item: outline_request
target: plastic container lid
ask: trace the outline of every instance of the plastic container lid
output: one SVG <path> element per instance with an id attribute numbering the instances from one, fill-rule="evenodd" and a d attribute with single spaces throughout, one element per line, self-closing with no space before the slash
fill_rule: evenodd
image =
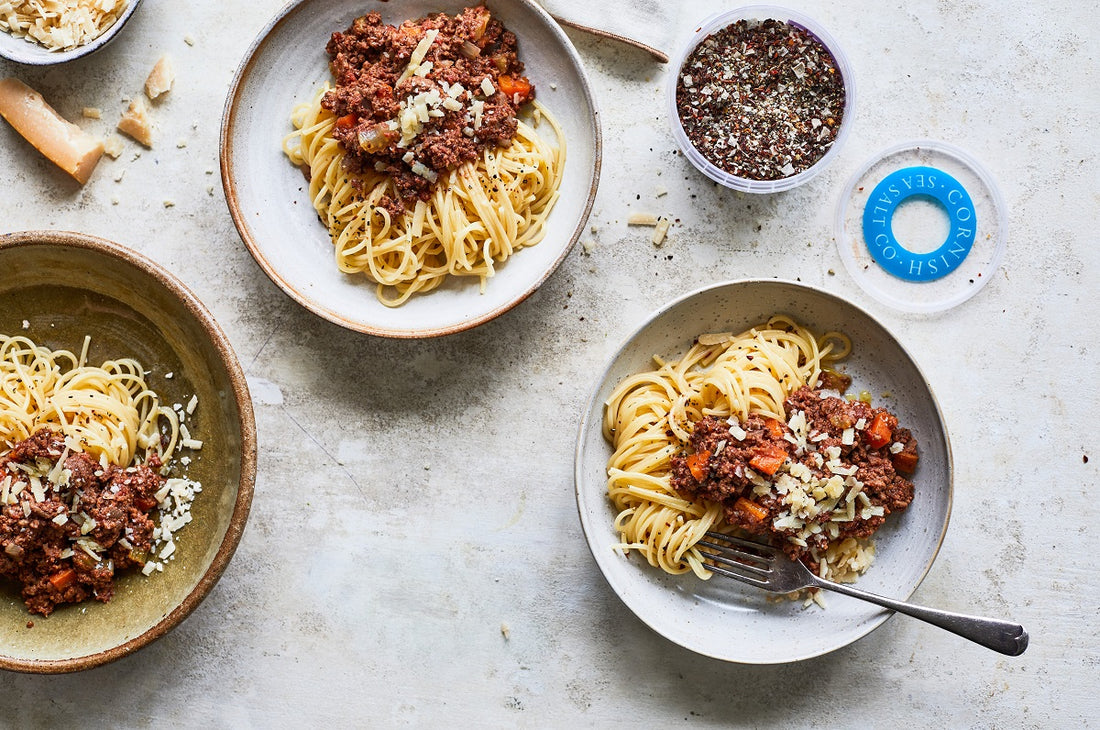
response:
<path id="1" fill-rule="evenodd" d="M 785 191 L 803 184 L 816 176 L 834 160 L 848 136 L 854 121 L 856 90 L 852 68 L 836 40 L 815 20 L 794 10 L 774 5 L 750 5 L 712 15 L 703 21 L 691 39 L 670 66 L 674 71 L 670 76 L 666 94 L 669 117 L 673 135 L 679 147 L 694 166 L 712 180 L 732 189 L 752 193 L 771 193 Z M 803 30 L 822 44 L 833 57 L 844 84 L 845 96 L 841 123 L 832 145 L 820 159 L 806 170 L 789 177 L 773 180 L 758 180 L 732 175 L 713 164 L 696 149 L 686 134 L 677 111 L 676 88 L 684 63 L 699 43 L 712 34 L 743 19 L 763 21 L 769 19 L 785 22 Z"/>
<path id="2" fill-rule="evenodd" d="M 907 312 L 929 313 L 947 310 L 973 297 L 991 278 L 1003 259 L 1008 227 L 1004 201 L 991 175 L 968 153 L 947 143 L 927 139 L 901 143 L 876 154 L 853 175 L 840 197 L 835 223 L 836 243 L 847 270 L 868 293 L 882 303 Z"/>

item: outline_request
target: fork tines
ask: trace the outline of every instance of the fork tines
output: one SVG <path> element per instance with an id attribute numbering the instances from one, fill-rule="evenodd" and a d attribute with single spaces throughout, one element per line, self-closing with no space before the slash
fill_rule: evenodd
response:
<path id="1" fill-rule="evenodd" d="M 706 536 L 723 543 L 702 539 L 696 542 L 696 546 L 710 549 L 699 551 L 701 555 L 716 564 L 706 566 L 711 570 L 722 575 L 763 588 L 767 588 L 772 574 L 771 561 L 778 551 L 773 547 L 729 535 L 707 531 Z"/>

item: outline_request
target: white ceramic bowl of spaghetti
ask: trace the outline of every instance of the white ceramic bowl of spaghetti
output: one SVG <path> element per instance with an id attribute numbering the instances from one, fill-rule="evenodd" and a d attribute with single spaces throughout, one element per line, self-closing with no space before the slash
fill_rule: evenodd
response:
<path id="1" fill-rule="evenodd" d="M 429 293 L 414 295 L 397 308 L 379 302 L 376 283 L 363 274 L 344 274 L 338 269 L 330 234 L 311 204 L 309 182 L 285 154 L 281 143 L 293 130 L 290 119 L 295 107 L 310 100 L 326 83 L 332 83 L 325 46 L 334 31 L 342 31 L 370 9 L 380 13 L 384 23 L 395 25 L 439 11 L 453 15 L 474 3 L 457 0 L 421 0 L 365 6 L 343 0 L 300 0 L 287 6 L 257 37 L 238 70 L 226 104 L 221 131 L 221 170 L 227 201 L 241 238 L 261 268 L 285 293 L 317 315 L 350 329 L 380 336 L 413 338 L 443 335 L 468 329 L 506 312 L 535 291 L 571 250 L 586 223 L 598 182 L 601 145 L 598 115 L 579 56 L 559 26 L 531 0 L 507 0 L 490 4 L 491 14 L 517 35 L 519 56 L 537 93 L 537 100 L 557 118 L 567 150 L 559 196 L 546 221 L 544 238 L 535 245 L 514 251 L 481 286 L 477 277 L 453 277 Z M 540 136 L 550 133 L 545 123 L 537 128 Z"/>
<path id="2" fill-rule="evenodd" d="M 912 430 L 920 445 L 920 463 L 912 478 L 916 494 L 909 508 L 891 516 L 874 537 L 876 552 L 873 564 L 858 580 L 859 588 L 905 600 L 913 593 L 931 567 L 947 528 L 952 496 L 952 462 L 947 433 L 933 392 L 912 357 L 883 326 L 861 309 L 832 294 L 802 284 L 772 280 L 747 280 L 720 284 L 692 292 L 660 309 L 628 337 L 607 366 L 583 413 L 575 459 L 575 485 L 580 520 L 592 554 L 609 584 L 629 609 L 660 635 L 697 653 L 732 662 L 770 664 L 802 660 L 830 652 L 866 635 L 891 616 L 874 606 L 838 595 L 827 595 L 827 609 L 797 601 L 776 601 L 766 593 L 717 576 L 704 581 L 690 571 L 674 575 L 651 565 L 636 549 L 623 554 L 618 548 L 623 539 L 613 525 L 618 514 L 609 497 L 609 461 L 614 451 L 603 430 L 606 403 L 620 383 L 636 374 L 654 369 L 654 355 L 672 362 L 689 351 L 693 336 L 723 332 L 740 333 L 783 314 L 818 335 L 838 331 L 851 338 L 852 352 L 838 367 L 853 378 L 852 389 L 868 391 Z"/>

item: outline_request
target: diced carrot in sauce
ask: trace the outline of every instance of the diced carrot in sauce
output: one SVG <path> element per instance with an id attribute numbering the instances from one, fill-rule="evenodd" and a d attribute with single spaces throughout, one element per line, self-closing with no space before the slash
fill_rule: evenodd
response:
<path id="1" fill-rule="evenodd" d="M 914 450 L 904 450 L 892 456 L 892 462 L 896 470 L 905 474 L 911 474 L 916 468 L 919 458 L 918 453 Z"/>
<path id="2" fill-rule="evenodd" d="M 686 459 L 687 466 L 694 479 L 699 482 L 703 482 L 709 474 L 709 460 L 712 453 L 708 450 L 706 451 L 698 452 L 691 455 Z"/>
<path id="3" fill-rule="evenodd" d="M 335 125 L 337 128 L 346 129 L 353 127 L 357 122 L 357 117 L 353 114 L 347 114 L 347 115 L 340 117 L 336 120 Z"/>
<path id="4" fill-rule="evenodd" d="M 890 442 L 893 434 L 893 428 L 896 423 L 896 419 L 886 412 L 880 411 L 875 415 L 870 424 L 864 433 L 864 437 L 868 444 L 873 448 L 881 448 Z"/>
<path id="5" fill-rule="evenodd" d="M 76 579 L 76 571 L 70 568 L 59 571 L 47 579 L 57 591 L 62 591 L 73 584 Z"/>
<path id="6" fill-rule="evenodd" d="M 788 457 L 786 450 L 776 444 L 758 449 L 749 461 L 749 465 L 755 470 L 763 474 L 770 476 L 775 474 Z"/>
<path id="7" fill-rule="evenodd" d="M 736 501 L 734 507 L 756 522 L 763 522 L 769 514 L 765 508 L 753 501 L 740 496 Z"/>
<path id="8" fill-rule="evenodd" d="M 530 82 L 525 77 L 515 77 L 507 75 L 501 75 L 498 79 L 498 83 L 502 92 L 510 99 L 514 99 L 518 95 L 518 103 L 522 103 L 528 100 L 532 89 Z"/>
<path id="9" fill-rule="evenodd" d="M 784 430 L 782 424 L 776 419 L 772 418 L 768 418 L 765 422 L 767 429 L 772 436 L 777 439 L 782 439 L 784 435 Z"/>
<path id="10" fill-rule="evenodd" d="M 473 27 L 472 38 L 475 41 L 479 41 L 484 35 L 487 29 L 491 16 L 487 8 L 483 6 L 476 6 L 473 10 L 479 17 L 476 26 Z"/>

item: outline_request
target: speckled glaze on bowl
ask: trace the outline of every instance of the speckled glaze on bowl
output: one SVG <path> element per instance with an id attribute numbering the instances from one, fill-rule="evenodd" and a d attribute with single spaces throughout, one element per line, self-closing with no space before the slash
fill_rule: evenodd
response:
<path id="1" fill-rule="evenodd" d="M 106 31 L 94 40 L 66 51 L 51 51 L 38 43 L 0 31 L 0 56 L 20 64 L 42 66 L 60 64 L 88 55 L 105 46 L 118 36 L 141 4 L 142 0 L 130 0 L 130 4 L 116 22 Z"/>
<path id="2" fill-rule="evenodd" d="M 747 664 L 774 664 L 803 660 L 838 649 L 873 631 L 893 614 L 873 605 L 837 594 L 826 593 L 827 610 L 803 609 L 800 602 L 770 602 L 766 593 L 718 576 L 703 582 L 692 574 L 669 576 L 637 556 L 626 560 L 613 549 L 620 541 L 612 525 L 615 514 L 607 494 L 607 461 L 613 451 L 601 432 L 605 400 L 624 377 L 651 368 L 653 354 L 674 358 L 687 350 L 694 336 L 707 332 L 742 331 L 777 314 L 788 314 L 815 332 L 842 331 L 852 339 L 853 353 L 840 366 L 853 377 L 853 388 L 872 392 L 876 404 L 889 407 L 918 439 L 921 457 L 914 479 L 915 499 L 906 511 L 892 516 L 876 536 L 875 562 L 857 584 L 863 590 L 905 600 L 915 591 L 934 561 L 947 529 L 952 499 L 952 457 L 946 428 L 931 388 L 912 357 L 888 331 L 865 311 L 830 293 L 798 283 L 773 280 L 746 280 L 719 284 L 690 293 L 659 310 L 625 341 L 603 373 L 583 415 L 575 459 L 576 496 L 582 526 L 595 560 L 613 590 L 640 619 L 664 637 L 704 656 Z"/>
<path id="3" fill-rule="evenodd" d="M 193 521 L 180 531 L 177 553 L 162 572 L 148 577 L 133 572 L 116 581 L 116 596 L 107 604 L 92 601 L 59 607 L 49 618 L 28 614 L 14 583 L 0 583 L 0 668 L 36 673 L 56 673 L 88 669 L 130 654 L 167 633 L 195 609 L 221 576 L 238 544 L 251 506 L 256 470 L 255 422 L 244 375 L 227 339 L 204 306 L 178 280 L 144 257 L 109 241 L 75 233 L 23 232 L 0 236 L 0 333 L 23 335 L 49 347 L 78 351 L 85 335 L 91 335 L 90 359 L 97 362 L 116 357 L 135 357 L 150 371 L 148 382 L 170 405 L 198 395 L 198 406 L 188 422 L 196 438 L 204 439 L 204 448 L 196 452 L 186 474 L 204 485 L 192 506 Z"/>
<path id="4" fill-rule="evenodd" d="M 490 11 L 517 35 L 520 56 L 541 100 L 561 124 L 567 145 L 567 159 L 559 199 L 548 218 L 545 238 L 536 245 L 519 251 L 498 266 L 483 295 L 476 277 L 454 277 L 429 294 L 415 295 L 399 308 L 388 308 L 376 300 L 375 285 L 364 274 L 346 275 L 337 269 L 332 241 L 310 202 L 308 183 L 282 152 L 282 139 L 293 130 L 289 120 L 294 105 L 307 101 L 331 78 L 324 48 L 332 33 L 346 29 L 355 18 L 376 9 L 385 22 L 394 24 L 434 12 L 456 13 L 472 3 L 468 0 L 409 0 L 365 3 L 348 0 L 299 0 L 291 3 L 263 29 L 240 65 L 226 102 L 221 129 L 221 175 L 227 203 L 242 240 L 261 268 L 288 296 L 316 314 L 348 329 L 386 337 L 411 338 L 439 336 L 466 330 L 497 317 L 526 299 L 550 276 L 573 247 L 584 228 L 594 200 L 600 172 L 601 136 L 598 111 L 580 57 L 560 26 L 532 0 L 493 0 Z"/>

